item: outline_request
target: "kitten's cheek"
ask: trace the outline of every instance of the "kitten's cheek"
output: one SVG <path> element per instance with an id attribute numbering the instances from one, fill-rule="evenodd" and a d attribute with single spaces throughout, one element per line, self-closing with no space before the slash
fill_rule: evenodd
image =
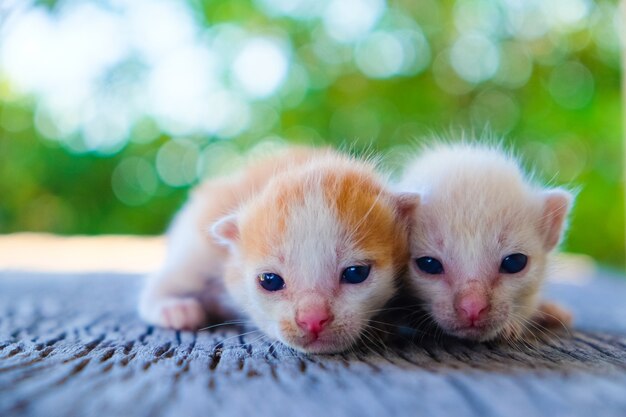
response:
<path id="1" fill-rule="evenodd" d="M 266 330 L 267 334 L 274 339 L 278 340 L 286 344 L 289 339 L 288 336 L 290 333 L 290 327 L 287 320 L 282 320 L 275 322 Z"/>
<path id="2" fill-rule="evenodd" d="M 264 333 L 269 336 L 269 338 L 282 341 L 282 336 L 277 323 L 273 323 L 272 325 L 268 326 L 263 326 L 266 328 L 261 328 Z"/>

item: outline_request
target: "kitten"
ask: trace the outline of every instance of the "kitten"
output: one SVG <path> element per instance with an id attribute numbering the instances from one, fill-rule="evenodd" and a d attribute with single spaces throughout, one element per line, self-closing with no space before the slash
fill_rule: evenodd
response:
<path id="1" fill-rule="evenodd" d="M 421 197 L 419 210 L 414 213 L 410 244 L 411 255 L 409 284 L 417 296 L 425 302 L 427 312 L 446 333 L 462 338 L 485 341 L 500 337 L 509 339 L 521 337 L 527 328 L 558 323 L 568 324 L 572 321 L 569 313 L 553 303 L 540 303 L 540 289 L 550 262 L 550 254 L 561 239 L 566 218 L 573 199 L 572 193 L 560 188 L 544 188 L 535 184 L 523 172 L 517 160 L 496 147 L 464 143 L 436 146 L 424 152 L 407 167 L 397 189 L 418 193 Z"/>
<path id="2" fill-rule="evenodd" d="M 325 353 L 342 351 L 352 346 L 366 329 L 370 319 L 395 293 L 398 276 L 408 261 L 408 213 L 412 213 L 417 202 L 414 198 L 391 193 L 372 162 L 360 160 L 334 151 L 306 148 L 290 148 L 282 154 L 252 163 L 234 177 L 209 180 L 198 187 L 176 217 L 170 230 L 167 260 L 161 270 L 149 278 L 141 297 L 139 311 L 146 321 L 162 326 L 180 329 L 199 329 L 208 317 L 244 314 L 267 335 L 303 352 Z"/>

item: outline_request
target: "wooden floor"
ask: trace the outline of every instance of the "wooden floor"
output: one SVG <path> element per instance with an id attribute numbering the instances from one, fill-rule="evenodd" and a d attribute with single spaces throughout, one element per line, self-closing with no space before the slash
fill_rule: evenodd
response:
<path id="1" fill-rule="evenodd" d="M 140 279 L 132 275 L 93 274 L 56 275 L 0 272 L 0 416 L 325 416 L 583 416 L 626 416 L 626 280 L 605 276 L 585 284 L 551 284 L 548 293 L 573 308 L 577 316 L 577 331 L 540 344 L 516 347 L 453 342 L 427 336 L 397 344 L 383 354 L 367 351 L 343 355 L 306 357 L 258 338 L 258 333 L 239 336 L 240 329 L 222 327 L 197 333 L 161 330 L 141 324 L 134 310 Z"/>

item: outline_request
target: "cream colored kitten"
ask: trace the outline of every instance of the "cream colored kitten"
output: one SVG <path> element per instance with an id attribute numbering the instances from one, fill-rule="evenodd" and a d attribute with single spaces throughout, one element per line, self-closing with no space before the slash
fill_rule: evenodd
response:
<path id="1" fill-rule="evenodd" d="M 397 189 L 418 193 L 421 197 L 419 210 L 415 212 L 410 241 L 410 284 L 416 295 L 426 303 L 426 308 L 440 327 L 448 333 L 463 338 L 485 341 L 501 336 L 505 338 L 521 337 L 527 327 L 557 323 L 570 324 L 570 314 L 551 303 L 540 303 L 540 291 L 550 260 L 550 254 L 560 241 L 567 215 L 573 199 L 571 193 L 561 188 L 546 189 L 533 183 L 523 172 L 517 160 L 496 147 L 472 144 L 437 145 L 422 153 L 408 166 Z"/>

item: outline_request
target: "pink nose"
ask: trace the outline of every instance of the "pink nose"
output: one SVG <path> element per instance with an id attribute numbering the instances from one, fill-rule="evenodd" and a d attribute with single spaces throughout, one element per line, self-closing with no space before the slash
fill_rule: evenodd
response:
<path id="1" fill-rule="evenodd" d="M 296 322 L 301 329 L 316 336 L 317 336 L 332 319 L 330 312 L 326 309 L 316 309 L 297 313 Z"/>
<path id="2" fill-rule="evenodd" d="M 457 304 L 457 312 L 459 316 L 468 321 L 473 325 L 479 320 L 483 318 L 489 310 L 490 307 L 488 302 L 485 297 L 478 295 L 467 295 L 459 300 Z"/>

